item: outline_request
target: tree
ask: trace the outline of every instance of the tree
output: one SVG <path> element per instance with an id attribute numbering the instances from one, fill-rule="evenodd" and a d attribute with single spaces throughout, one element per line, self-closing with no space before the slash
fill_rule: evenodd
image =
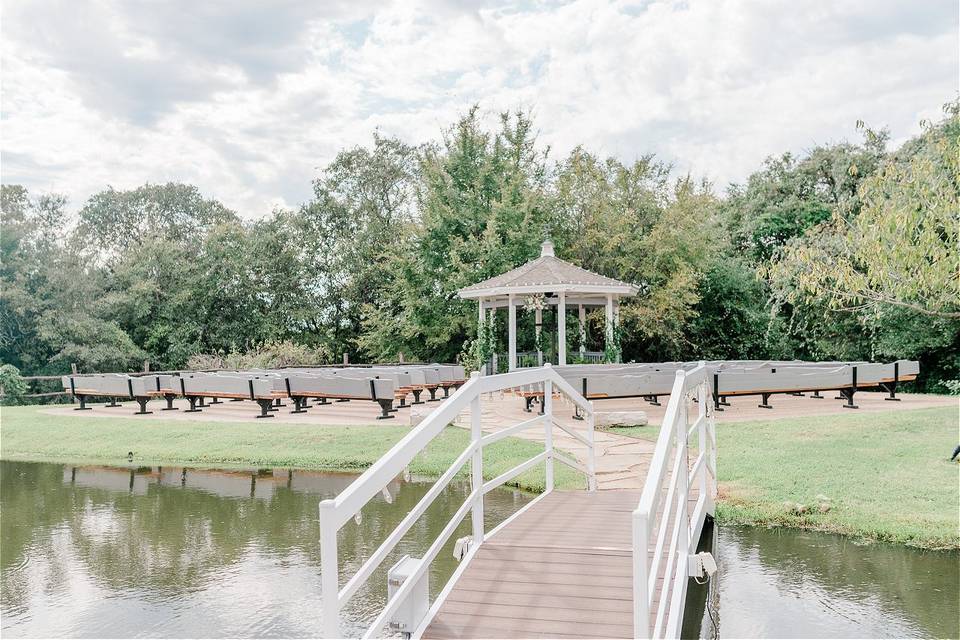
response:
<path id="1" fill-rule="evenodd" d="M 960 320 L 960 292 L 958 288 L 958 204 L 960 197 L 960 120 L 956 102 L 948 107 L 948 119 L 936 126 L 928 125 L 916 144 L 909 145 L 903 153 L 891 155 L 874 174 L 866 178 L 859 186 L 858 195 L 863 204 L 857 216 L 848 219 L 839 212 L 808 236 L 786 246 L 780 259 L 770 265 L 769 272 L 773 278 L 796 283 L 786 298 L 826 298 L 832 308 L 854 311 L 881 310 L 888 306 L 901 307 L 923 315 Z"/>
<path id="2" fill-rule="evenodd" d="M 158 185 L 148 183 L 133 190 L 119 191 L 111 187 L 92 196 L 81 209 L 78 232 L 86 241 L 88 247 L 107 263 L 117 259 L 128 249 L 136 247 L 157 236 L 181 243 L 195 242 L 213 227 L 223 223 L 237 221 L 236 214 L 214 199 L 205 199 L 195 186 L 177 183 Z"/>

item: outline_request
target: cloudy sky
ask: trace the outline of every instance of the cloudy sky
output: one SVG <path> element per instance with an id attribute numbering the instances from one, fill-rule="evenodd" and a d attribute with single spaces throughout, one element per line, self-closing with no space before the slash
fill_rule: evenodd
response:
<path id="1" fill-rule="evenodd" d="M 683 170 L 710 177 L 720 187 L 743 178 L 769 154 L 807 149 L 817 143 L 857 138 L 856 120 L 890 128 L 895 143 L 917 132 L 920 118 L 938 118 L 942 104 L 958 94 L 958 7 L 956 0 L 753 0 L 656 0 L 612 2 L 509 2 L 480 5 L 464 0 L 369 2 L 364 0 L 256 1 L 2 0 L 0 175 L 3 181 L 67 195 L 75 209 L 96 190 L 172 180 L 190 182 L 252 219 L 277 206 L 295 206 L 310 196 L 312 178 L 341 148 L 368 143 L 375 128 L 413 143 L 432 140 L 475 102 L 492 121 L 498 111 L 521 108 L 533 112 L 542 142 L 551 146 L 555 160 L 577 144 L 627 161 L 651 151 Z"/>

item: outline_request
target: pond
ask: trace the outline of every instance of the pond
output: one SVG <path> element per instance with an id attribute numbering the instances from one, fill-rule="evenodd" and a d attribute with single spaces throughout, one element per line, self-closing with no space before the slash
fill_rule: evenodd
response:
<path id="1" fill-rule="evenodd" d="M 885 544 L 861 545 L 846 537 L 822 533 L 748 527 L 716 527 L 712 542 L 720 570 L 709 593 L 709 611 L 705 611 L 709 590 L 695 586 L 691 591 L 683 637 L 713 638 L 718 629 L 720 638 L 860 638 L 957 637 L 960 632 L 960 554 L 953 552 L 926 552 Z M 707 548 L 712 541 L 705 535 L 700 548 Z"/>
<path id="2" fill-rule="evenodd" d="M 0 462 L 0 614 L 3 637 L 316 637 L 321 631 L 318 502 L 343 490 L 357 476 L 292 470 L 201 470 L 166 467 L 119 468 Z M 882 545 L 860 546 L 835 536 L 724 527 L 717 530 L 715 551 L 722 569 L 710 594 L 710 613 L 718 620 L 721 637 L 795 636 L 830 637 L 956 636 L 958 627 L 958 554 L 926 553 Z M 360 524 L 350 521 L 339 538 L 342 569 L 350 575 L 432 485 L 416 478 L 398 478 L 363 510 Z M 420 555 L 469 493 L 466 482 L 449 487 L 344 612 L 343 632 L 357 634 L 385 602 L 386 568 L 403 554 Z M 502 488 L 487 495 L 486 512 L 488 530 L 532 498 L 524 492 Z M 684 635 L 712 637 L 713 627 L 705 608 L 706 591 L 693 589 Z M 436 594 L 456 566 L 450 543 L 431 568 L 431 590 Z M 453 538 L 469 534 L 469 517 Z"/>

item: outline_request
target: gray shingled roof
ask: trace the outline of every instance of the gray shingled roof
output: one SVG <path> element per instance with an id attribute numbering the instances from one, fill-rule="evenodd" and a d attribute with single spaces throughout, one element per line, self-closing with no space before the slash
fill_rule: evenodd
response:
<path id="1" fill-rule="evenodd" d="M 627 287 L 635 291 L 635 287 L 627 283 L 592 272 L 555 257 L 552 243 L 544 242 L 542 254 L 536 259 L 503 274 L 493 277 L 460 290 L 461 294 L 484 290 L 516 287 L 578 285 L 593 287 Z"/>

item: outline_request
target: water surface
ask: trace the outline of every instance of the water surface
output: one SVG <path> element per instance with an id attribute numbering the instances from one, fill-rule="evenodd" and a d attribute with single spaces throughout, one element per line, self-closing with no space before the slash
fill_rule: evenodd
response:
<path id="1" fill-rule="evenodd" d="M 743 527 L 716 527 L 713 543 L 720 570 L 709 593 L 709 604 L 721 638 L 874 638 L 957 637 L 960 632 L 960 554 L 953 552 L 926 552 L 885 544 L 862 545 L 842 536 L 790 530 Z M 693 588 L 684 629 L 684 637 L 714 638 L 715 628 L 704 608 L 707 597 L 705 588 Z"/>
<path id="2" fill-rule="evenodd" d="M 6 462 L 0 464 L 0 614 L 3 637 L 314 637 L 322 631 L 318 502 L 342 491 L 357 476 L 289 470 L 204 471 L 175 467 L 111 468 Z M 710 610 L 719 623 L 720 637 L 957 637 L 960 558 L 957 553 L 922 552 L 888 545 L 861 546 L 839 536 L 780 530 L 718 527 L 713 548 L 721 569 L 709 593 Z M 363 510 L 360 524 L 348 521 L 339 537 L 342 573 L 350 576 L 432 485 L 414 478 L 398 478 Z M 456 482 L 442 495 L 344 612 L 343 632 L 356 635 L 377 615 L 385 600 L 386 569 L 405 552 L 419 557 L 469 493 L 466 482 Z M 501 488 L 487 495 L 487 530 L 532 499 L 523 492 Z M 691 589 L 684 636 L 712 637 L 714 627 L 705 611 L 706 591 Z M 450 543 L 431 568 L 431 589 L 435 595 L 456 567 Z M 454 537 L 469 535 L 469 517 Z"/>

